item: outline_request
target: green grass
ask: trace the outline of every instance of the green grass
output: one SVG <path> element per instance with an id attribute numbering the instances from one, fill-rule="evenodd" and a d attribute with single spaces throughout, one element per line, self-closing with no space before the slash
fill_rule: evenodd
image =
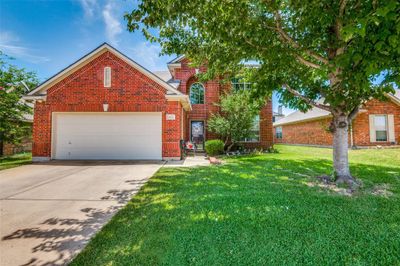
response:
<path id="1" fill-rule="evenodd" d="M 327 149 L 278 145 L 279 153 L 233 158 L 223 165 L 198 168 L 162 168 L 141 190 L 91 241 L 81 254 L 77 256 L 71 265 L 304 265 L 400 265 L 400 150 L 359 150 L 350 152 L 352 174 L 363 181 L 363 188 L 353 196 L 344 196 L 317 186 L 311 187 L 306 184 L 314 181 L 313 176 L 331 173 L 331 150 Z M 370 193 L 374 186 L 384 184 L 393 194 L 389 196 L 378 196 Z"/>
<path id="2" fill-rule="evenodd" d="M 32 158 L 31 153 L 19 153 L 21 154 L 17 154 L 10 156 L 0 157 L 0 170 L 2 170 L 19 166 L 31 163 Z"/>

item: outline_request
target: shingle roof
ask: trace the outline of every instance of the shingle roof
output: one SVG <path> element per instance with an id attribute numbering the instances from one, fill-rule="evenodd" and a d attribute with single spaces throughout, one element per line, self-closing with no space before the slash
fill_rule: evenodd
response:
<path id="1" fill-rule="evenodd" d="M 300 111 L 296 111 L 279 120 L 274 123 L 273 122 L 273 126 L 279 126 L 287 124 L 295 123 L 313 120 L 319 119 L 330 116 L 330 112 L 323 110 L 319 108 L 314 107 L 305 113 L 304 113 Z M 400 101 L 400 90 L 397 89 L 393 95 L 396 98 Z"/>
<path id="2" fill-rule="evenodd" d="M 396 98 L 400 100 L 400 89 L 396 89 L 394 95 Z"/>
<path id="3" fill-rule="evenodd" d="M 272 125 L 277 126 L 285 124 L 296 123 L 296 122 L 312 120 L 330 116 L 330 112 L 323 110 L 319 108 L 313 107 L 313 108 L 308 111 L 308 112 L 304 113 L 300 111 L 296 111 L 277 121 Z"/>
<path id="4" fill-rule="evenodd" d="M 178 80 L 174 80 L 172 77 L 171 73 L 167 70 L 165 71 L 154 71 L 153 74 L 154 74 L 164 81 L 175 88 L 178 88 L 180 83 L 180 81 Z"/>

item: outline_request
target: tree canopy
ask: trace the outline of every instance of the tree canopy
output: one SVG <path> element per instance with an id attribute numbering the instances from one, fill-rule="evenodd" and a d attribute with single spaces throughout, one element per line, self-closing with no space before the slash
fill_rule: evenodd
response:
<path id="1" fill-rule="evenodd" d="M 192 0 L 173 0 L 157 1 L 143 0 L 133 11 L 125 16 L 130 31 L 141 30 L 148 39 L 161 44 L 164 54 L 185 54 L 195 65 L 206 64 L 208 69 L 204 77 L 210 79 L 222 74 L 231 73 L 232 75 L 242 72 L 245 67 L 244 61 L 254 60 L 259 63 L 259 67 L 246 71 L 249 79 L 253 81 L 253 87 L 260 95 L 269 95 L 274 89 L 279 93 L 281 102 L 287 106 L 305 111 L 314 106 L 329 111 L 333 116 L 331 128 L 334 135 L 334 162 L 336 175 L 350 178 L 347 155 L 347 128 L 358 112 L 360 105 L 372 98 L 384 99 L 385 94 L 392 91 L 394 85 L 400 83 L 399 73 L 400 65 L 400 2 L 396 0 L 315 0 L 304 1 L 282 0 L 224 0 L 214 1 Z M 154 28 L 159 29 L 154 35 Z"/>
<path id="2" fill-rule="evenodd" d="M 33 88 L 39 83 L 35 73 L 27 71 L 23 68 L 19 68 L 10 63 L 11 58 L 1 52 L 0 53 L 0 141 L 6 141 L 12 143 L 17 143 L 24 137 L 29 136 L 30 131 L 26 124 L 26 115 L 32 114 L 32 107 L 22 100 L 22 96 L 26 94 L 28 89 Z"/>
<path id="3" fill-rule="evenodd" d="M 400 50 L 400 3 L 395 0 L 375 0 L 365 1 L 343 0 L 339 1 L 325 0 L 297 1 L 244 0 L 232 1 L 228 0 L 214 1 L 195 0 L 191 1 L 178 0 L 176 1 L 142 1 L 137 9 L 126 16 L 129 30 L 136 30 L 140 28 L 149 39 L 161 43 L 164 53 L 186 54 L 194 63 L 201 64 L 207 61 L 209 78 L 229 72 L 238 72 L 243 66 L 242 62 L 246 60 L 257 60 L 260 64 L 252 79 L 260 92 L 276 90 L 281 94 L 283 102 L 288 106 L 305 110 L 311 107 L 311 101 L 315 102 L 323 96 L 331 109 L 337 106 L 349 113 L 357 106 L 371 97 L 381 97 L 383 92 L 391 91 L 390 82 L 399 82 Z M 330 74 L 339 70 L 340 81 L 335 90 L 330 89 Z M 152 27 L 160 30 L 157 36 L 151 34 Z M 308 98 L 299 97 L 298 93 Z"/>

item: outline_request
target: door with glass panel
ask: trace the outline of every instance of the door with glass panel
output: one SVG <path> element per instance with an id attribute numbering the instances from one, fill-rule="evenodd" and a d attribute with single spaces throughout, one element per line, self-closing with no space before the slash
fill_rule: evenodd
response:
<path id="1" fill-rule="evenodd" d="M 205 139 L 204 132 L 204 121 L 191 121 L 191 142 L 196 145 L 198 151 L 199 150 L 203 150 L 204 148 L 204 143 Z"/>

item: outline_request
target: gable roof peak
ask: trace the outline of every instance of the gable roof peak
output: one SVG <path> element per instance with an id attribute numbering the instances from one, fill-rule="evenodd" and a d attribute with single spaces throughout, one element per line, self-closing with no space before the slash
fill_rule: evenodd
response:
<path id="1" fill-rule="evenodd" d="M 174 59 L 167 63 L 167 65 L 179 63 L 185 58 L 185 55 L 182 55 L 178 56 Z"/>
<path id="2" fill-rule="evenodd" d="M 42 83 L 32 91 L 28 93 L 28 96 L 35 96 L 42 95 L 49 88 L 61 80 L 74 72 L 78 69 L 84 66 L 95 58 L 101 55 L 106 51 L 110 52 L 146 76 L 166 89 L 168 95 L 183 95 L 181 92 L 144 67 L 133 60 L 115 48 L 106 42 L 104 42 L 96 48 L 56 74 Z"/>

